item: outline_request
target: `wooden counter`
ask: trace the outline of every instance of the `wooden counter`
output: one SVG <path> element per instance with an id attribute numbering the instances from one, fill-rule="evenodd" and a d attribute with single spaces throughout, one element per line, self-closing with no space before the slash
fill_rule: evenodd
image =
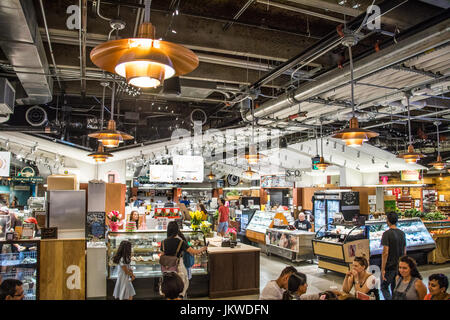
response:
<path id="1" fill-rule="evenodd" d="M 85 259 L 86 243 L 85 239 L 50 239 L 40 241 L 40 300 L 85 300 Z"/>
<path id="2" fill-rule="evenodd" d="M 209 258 L 210 277 L 209 288 L 209 298 L 215 298 L 237 296 L 255 294 L 259 294 L 260 278 L 260 248 L 254 247 L 240 243 L 238 247 L 231 248 L 227 247 L 221 247 L 221 239 L 217 238 L 206 239 L 211 243 L 208 248 Z"/>

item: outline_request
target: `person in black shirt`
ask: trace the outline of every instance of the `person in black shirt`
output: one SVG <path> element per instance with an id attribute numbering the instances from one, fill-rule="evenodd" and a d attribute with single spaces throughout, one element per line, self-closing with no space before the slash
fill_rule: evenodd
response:
<path id="1" fill-rule="evenodd" d="M 405 233 L 397 228 L 396 224 L 398 220 L 397 213 L 392 212 L 387 214 L 387 222 L 389 229 L 382 234 L 381 244 L 383 247 L 381 273 L 381 290 L 386 301 L 387 300 L 391 300 L 395 285 L 395 281 L 398 271 L 399 258 L 406 254 L 406 240 Z M 391 287 L 391 291 L 389 290 L 389 286 Z"/>
<path id="2" fill-rule="evenodd" d="M 294 227 L 299 230 L 306 231 L 310 231 L 312 227 L 310 222 L 307 219 L 306 221 L 305 215 L 302 211 L 301 214 L 300 212 L 298 218 L 294 223 Z"/>
<path id="3" fill-rule="evenodd" d="M 182 279 L 184 284 L 184 288 L 181 295 L 184 297 L 186 294 L 189 284 L 189 282 L 186 268 L 183 262 L 182 256 L 185 251 L 193 255 L 197 255 L 201 254 L 207 250 L 207 246 L 197 250 L 189 246 L 186 239 L 179 229 L 178 225 L 176 221 L 172 221 L 168 224 L 167 231 L 167 237 L 161 245 L 161 249 L 162 249 L 165 255 L 172 256 L 176 255 L 180 258 L 180 262 L 178 268 L 178 274 Z M 181 241 L 182 244 L 177 254 L 177 249 Z"/>
<path id="4" fill-rule="evenodd" d="M 168 196 L 167 198 L 167 202 L 164 205 L 165 208 L 170 208 L 174 207 L 173 200 L 172 202 L 172 197 Z"/>

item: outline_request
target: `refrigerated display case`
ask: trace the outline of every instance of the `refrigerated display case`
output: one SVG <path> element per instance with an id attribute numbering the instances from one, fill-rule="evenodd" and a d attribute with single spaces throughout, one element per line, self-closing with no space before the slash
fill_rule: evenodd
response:
<path id="1" fill-rule="evenodd" d="M 10 279 L 16 279 L 22 281 L 24 292 L 24 300 L 39 300 L 39 286 L 40 244 L 40 240 L 19 240 L 17 241 L 0 241 L 0 275 L 3 280 Z M 24 251 L 18 252 L 13 245 L 18 245 L 26 248 Z"/>
<path id="2" fill-rule="evenodd" d="M 318 257 L 318 267 L 324 270 L 325 274 L 329 270 L 344 274 L 350 270 L 350 265 L 356 256 L 364 256 L 369 257 L 369 251 L 368 226 L 361 226 L 351 222 L 345 223 L 334 223 L 331 229 L 327 230 L 326 226 L 322 226 L 322 228 L 316 232 L 315 237 L 312 241 L 313 253 Z"/>
<path id="3" fill-rule="evenodd" d="M 450 220 L 440 220 L 438 221 L 425 221 L 424 223 L 427 229 L 435 241 L 436 245 L 436 248 L 428 254 L 428 263 L 445 263 L 450 261 Z"/>
<path id="4" fill-rule="evenodd" d="M 246 209 L 242 210 L 236 210 L 236 221 L 238 224 L 237 237 L 242 241 L 240 242 L 245 242 L 246 238 L 245 237 L 247 228 L 249 223 L 253 217 L 253 216 L 256 211 L 256 209 Z"/>
<path id="5" fill-rule="evenodd" d="M 313 256 L 311 241 L 314 237 L 315 234 L 313 232 L 297 230 L 290 230 L 274 228 L 268 228 L 266 231 L 266 252 L 268 255 L 272 254 L 286 258 L 294 262 L 308 260 L 312 263 Z"/>
<path id="6" fill-rule="evenodd" d="M 421 264 L 425 264 L 427 259 L 426 258 L 428 252 L 432 251 L 436 246 L 435 242 L 420 218 L 413 218 L 409 219 L 399 219 L 396 226 L 406 234 L 407 253 L 412 256 Z M 369 229 L 370 251 L 371 259 L 371 263 L 380 264 L 380 256 L 383 250 L 381 243 L 382 234 L 389 228 L 385 220 L 370 220 L 365 222 Z"/>
<path id="7" fill-rule="evenodd" d="M 139 299 L 144 298 L 160 299 L 164 298 L 159 293 L 159 281 L 162 276 L 161 268 L 159 262 L 161 242 L 167 238 L 166 231 L 154 230 L 150 231 L 120 232 L 109 232 L 107 238 L 107 262 L 108 266 L 107 285 L 107 297 L 111 298 L 113 293 L 119 267 L 111 261 L 119 246 L 121 241 L 126 240 L 131 241 L 133 248 L 133 253 L 131 265 L 136 278 L 133 283 L 136 294 L 135 298 Z M 195 260 L 192 270 L 192 276 L 187 294 L 191 297 L 200 297 L 208 295 L 209 277 L 208 254 L 204 254 L 194 256 Z M 198 231 L 188 231 L 182 230 L 183 234 L 190 245 L 194 248 L 199 248 L 205 246 L 206 242 L 203 233 Z"/>
<path id="8" fill-rule="evenodd" d="M 246 237 L 251 241 L 260 243 L 265 244 L 265 238 L 266 230 L 268 229 L 276 214 L 276 211 L 256 211 L 247 227 L 246 233 Z M 283 213 L 287 220 L 289 224 L 293 224 L 294 221 L 289 211 L 284 211 Z"/>

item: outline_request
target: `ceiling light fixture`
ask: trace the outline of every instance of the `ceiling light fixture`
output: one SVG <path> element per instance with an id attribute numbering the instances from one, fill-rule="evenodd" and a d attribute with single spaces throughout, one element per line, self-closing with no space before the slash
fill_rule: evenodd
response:
<path id="1" fill-rule="evenodd" d="M 412 143 L 411 129 L 410 116 L 410 111 L 409 94 L 407 94 L 406 99 L 408 115 L 408 119 L 409 137 L 409 141 L 408 152 L 398 155 L 397 158 L 402 158 L 404 159 L 406 163 L 416 163 L 419 159 L 424 157 L 424 155 L 419 153 L 415 152 Z"/>
<path id="2" fill-rule="evenodd" d="M 256 175 L 256 172 L 251 170 L 251 169 L 250 165 L 246 171 L 244 171 L 245 176 L 249 178 L 251 178 L 255 173 Z"/>
<path id="3" fill-rule="evenodd" d="M 97 151 L 87 155 L 93 158 L 97 163 L 100 162 L 105 162 L 109 157 L 113 157 L 113 155 L 109 153 L 104 151 L 104 147 L 102 143 L 100 142 L 99 142 Z"/>
<path id="4" fill-rule="evenodd" d="M 209 175 L 207 176 L 210 181 L 214 179 L 215 177 L 216 176 L 212 173 L 212 169 L 211 168 Z"/>
<path id="5" fill-rule="evenodd" d="M 102 69 L 119 75 L 126 78 L 127 83 L 139 87 L 157 87 L 163 84 L 163 80 L 176 76 L 183 75 L 192 71 L 198 66 L 199 62 L 198 57 L 190 50 L 180 45 L 165 41 L 155 39 L 155 28 L 150 22 L 150 8 L 151 0 L 145 0 L 144 22 L 139 26 L 138 37 L 108 41 L 97 46 L 91 51 L 90 58 L 95 65 Z M 172 32 L 176 33 L 174 29 Z"/>
<path id="6" fill-rule="evenodd" d="M 325 171 L 330 164 L 325 162 L 323 156 L 323 148 L 322 131 L 322 123 L 320 123 L 320 127 L 321 143 L 321 155 L 319 163 L 315 164 L 315 165 L 319 170 L 324 171 Z"/>
<path id="7" fill-rule="evenodd" d="M 244 157 L 247 161 L 249 165 L 259 164 L 258 163 L 260 159 L 264 158 L 264 155 L 259 153 L 258 150 L 258 145 L 255 145 L 254 138 L 254 129 L 255 119 L 253 116 L 252 127 L 251 139 L 251 143 L 249 146 L 248 151 L 245 152 Z M 254 113 L 254 107 L 253 100 L 251 100 L 251 108 L 252 116 Z"/>
<path id="8" fill-rule="evenodd" d="M 111 148 L 116 147 L 125 140 L 130 140 L 134 138 L 134 137 L 125 133 L 116 130 L 116 123 L 113 118 L 114 114 L 114 109 L 115 87 L 115 81 L 113 84 L 111 106 L 111 119 L 109 120 L 107 129 L 103 131 L 103 117 L 104 103 L 105 89 L 108 84 L 104 82 L 100 83 L 103 87 L 102 111 L 101 126 L 101 130 L 88 135 L 90 137 L 95 138 L 105 147 Z"/>
<path id="9" fill-rule="evenodd" d="M 430 163 L 433 167 L 435 169 L 440 170 L 444 169 L 446 164 L 442 161 L 442 158 L 440 154 L 440 150 L 439 131 L 439 124 L 440 126 L 441 122 L 437 121 L 433 123 L 436 125 L 437 131 L 437 146 L 438 154 L 436 162 Z"/>
<path id="10" fill-rule="evenodd" d="M 349 53 L 350 68 L 351 82 L 351 101 L 353 116 L 349 122 L 349 128 L 336 133 L 332 137 L 345 141 L 346 145 L 352 147 L 360 147 L 363 143 L 367 141 L 371 138 L 378 136 L 379 134 L 375 132 L 364 129 L 359 128 L 358 120 L 355 115 L 354 90 L 353 63 L 351 47 L 355 45 L 358 40 L 354 34 L 346 34 L 343 39 L 342 44 L 348 47 Z"/>

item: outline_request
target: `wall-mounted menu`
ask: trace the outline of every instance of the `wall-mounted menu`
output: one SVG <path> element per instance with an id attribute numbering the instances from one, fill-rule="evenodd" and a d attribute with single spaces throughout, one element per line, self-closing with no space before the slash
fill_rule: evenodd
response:
<path id="1" fill-rule="evenodd" d="M 173 163 L 174 167 L 173 176 L 175 182 L 195 182 L 199 183 L 203 182 L 204 174 L 204 161 L 202 156 L 180 156 L 178 155 L 173 157 Z"/>
<path id="2" fill-rule="evenodd" d="M 267 175 L 269 176 L 261 176 L 260 183 L 260 187 L 263 188 L 290 188 L 294 187 L 294 182 L 290 181 L 286 181 L 286 177 L 284 176 L 271 176 Z"/>
<path id="3" fill-rule="evenodd" d="M 105 212 L 87 212 L 86 219 L 86 237 L 88 241 L 93 241 L 104 240 L 105 238 Z"/>
<path id="4" fill-rule="evenodd" d="M 148 179 L 152 182 L 173 182 L 174 180 L 173 174 L 174 172 L 174 166 L 170 165 L 150 165 L 150 179 Z"/>

